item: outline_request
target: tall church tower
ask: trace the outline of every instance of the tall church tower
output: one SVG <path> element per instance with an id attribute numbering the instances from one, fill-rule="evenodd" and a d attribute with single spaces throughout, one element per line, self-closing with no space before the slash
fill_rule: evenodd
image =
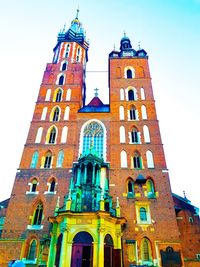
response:
<path id="1" fill-rule="evenodd" d="M 182 266 L 182 260 L 179 236 L 173 204 L 169 180 L 156 112 L 149 69 L 147 52 L 143 49 L 133 50 L 130 39 L 126 35 L 121 39 L 119 51 L 114 50 L 109 55 L 109 104 L 104 104 L 96 93 L 90 103 L 86 105 L 86 92 L 85 77 L 89 46 L 79 19 L 78 14 L 72 22 L 70 28 L 59 33 L 52 63 L 47 65 L 43 78 L 19 168 L 17 172 L 0 243 L 0 263 L 6 265 L 9 260 L 20 258 L 27 266 L 70 267 L 114 267 L 146 265 L 151 266 Z"/>

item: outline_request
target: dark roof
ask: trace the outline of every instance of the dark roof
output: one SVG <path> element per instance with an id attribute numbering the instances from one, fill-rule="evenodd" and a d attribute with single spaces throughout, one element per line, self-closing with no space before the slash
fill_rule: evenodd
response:
<path id="1" fill-rule="evenodd" d="M 10 198 L 7 199 L 0 202 L 0 207 L 3 206 L 5 208 L 7 208 L 10 200 Z"/>
<path id="2" fill-rule="evenodd" d="M 100 97 L 95 96 L 90 102 L 87 106 L 99 107 L 104 105 L 103 102 L 98 98 Z"/>

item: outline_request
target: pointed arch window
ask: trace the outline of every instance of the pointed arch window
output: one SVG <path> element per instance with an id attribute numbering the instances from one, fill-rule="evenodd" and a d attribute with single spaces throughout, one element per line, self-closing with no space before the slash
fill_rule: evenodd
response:
<path id="1" fill-rule="evenodd" d="M 41 119 L 41 120 L 45 120 L 46 118 L 47 111 L 47 107 L 44 107 L 42 112 Z"/>
<path id="2" fill-rule="evenodd" d="M 30 192 L 35 193 L 37 190 L 36 191 L 38 183 L 37 179 L 33 179 L 31 183 L 30 190 Z"/>
<path id="3" fill-rule="evenodd" d="M 36 168 L 37 166 L 39 156 L 39 152 L 37 151 L 35 151 L 32 156 L 31 165 L 30 163 L 30 168 Z"/>
<path id="4" fill-rule="evenodd" d="M 60 88 L 57 92 L 55 102 L 61 102 L 62 98 L 62 91 Z"/>
<path id="5" fill-rule="evenodd" d="M 54 191 L 55 193 L 55 188 L 56 184 L 55 179 L 52 179 L 51 183 L 50 181 L 49 192 L 53 193 Z"/>
<path id="6" fill-rule="evenodd" d="M 152 152 L 148 150 L 146 153 L 147 165 L 148 168 L 154 168 L 154 167 L 153 153 Z"/>
<path id="7" fill-rule="evenodd" d="M 39 127 L 37 133 L 35 141 L 35 143 L 40 143 L 41 141 L 43 131 L 43 127 Z"/>
<path id="8" fill-rule="evenodd" d="M 67 126 L 64 126 L 62 130 L 61 141 L 61 143 L 66 143 L 67 142 L 67 138 L 68 128 Z"/>
<path id="9" fill-rule="evenodd" d="M 37 242 L 34 238 L 33 240 L 31 240 L 28 253 L 27 258 L 29 260 L 34 261 L 36 257 L 36 254 Z"/>
<path id="10" fill-rule="evenodd" d="M 50 99 L 51 93 L 51 89 L 48 89 L 46 93 L 45 101 L 49 101 Z"/>
<path id="11" fill-rule="evenodd" d="M 105 139 L 104 133 L 104 129 L 102 125 L 99 122 L 95 121 L 91 121 L 90 123 L 86 124 L 86 125 L 83 130 L 83 137 L 82 152 L 83 154 L 90 150 L 91 148 L 95 150 L 99 157 L 101 158 L 105 155 L 104 152 L 104 137 Z"/>
<path id="12" fill-rule="evenodd" d="M 63 167 L 62 164 L 63 166 L 64 154 L 63 150 L 62 150 L 60 151 L 59 151 L 57 159 L 57 162 L 56 167 L 61 168 Z"/>
<path id="13" fill-rule="evenodd" d="M 140 89 L 141 95 L 141 100 L 145 100 L 145 95 L 144 88 L 142 88 Z"/>
<path id="14" fill-rule="evenodd" d="M 120 100 L 124 100 L 124 89 L 122 87 L 120 90 Z"/>
<path id="15" fill-rule="evenodd" d="M 144 125 L 143 127 L 144 141 L 146 143 L 150 143 L 150 135 L 148 126 Z"/>
<path id="16" fill-rule="evenodd" d="M 133 162 L 133 167 L 137 169 L 141 169 L 142 167 L 142 162 L 141 157 L 139 153 L 140 152 L 136 152 L 134 153 Z"/>
<path id="17" fill-rule="evenodd" d="M 36 208 L 34 212 L 33 221 L 33 223 L 31 224 L 36 225 L 41 225 L 42 221 L 43 213 L 43 207 L 42 203 L 39 203 Z"/>
<path id="18" fill-rule="evenodd" d="M 127 168 L 127 153 L 123 150 L 122 150 L 120 155 L 121 161 L 121 168 Z"/>
<path id="19" fill-rule="evenodd" d="M 69 120 L 70 107 L 68 105 L 65 109 L 64 118 L 64 120 Z"/>
<path id="20" fill-rule="evenodd" d="M 137 111 L 135 107 L 133 106 L 132 106 L 129 112 L 130 118 L 130 120 L 137 120 Z"/>
<path id="21" fill-rule="evenodd" d="M 119 108 L 119 116 L 120 120 L 124 120 L 124 108 L 125 107 L 121 106 Z"/>
<path id="22" fill-rule="evenodd" d="M 71 99 L 71 89 L 69 89 L 71 88 L 67 89 L 66 100 L 66 101 L 70 101 Z"/>
<path id="23" fill-rule="evenodd" d="M 126 142 L 125 131 L 125 127 L 124 126 L 120 126 L 120 143 L 125 143 Z"/>
<path id="24" fill-rule="evenodd" d="M 131 132 L 131 143 L 139 143 L 139 133 L 137 129 L 138 128 L 133 127 L 132 131 Z"/>
<path id="25" fill-rule="evenodd" d="M 67 44 L 66 49 L 65 57 L 68 58 L 69 56 L 70 46 L 71 45 Z"/>
<path id="26" fill-rule="evenodd" d="M 151 248 L 150 241 L 146 238 L 145 237 L 142 241 L 141 245 L 142 259 L 143 263 L 148 262 L 152 262 Z"/>
<path id="27" fill-rule="evenodd" d="M 54 144 L 56 140 L 56 132 L 57 134 L 56 129 L 57 128 L 53 127 L 52 128 L 50 131 L 48 143 L 50 144 Z"/>
<path id="28" fill-rule="evenodd" d="M 135 95 L 133 90 L 132 89 L 128 91 L 128 100 L 135 100 Z"/>
<path id="29" fill-rule="evenodd" d="M 142 119 L 145 120 L 147 119 L 147 113 L 146 106 L 144 105 L 142 105 L 141 110 L 142 115 Z"/>
<path id="30" fill-rule="evenodd" d="M 127 196 L 128 198 L 132 198 L 134 195 L 134 183 L 132 179 L 130 177 L 127 182 Z"/>
<path id="31" fill-rule="evenodd" d="M 64 75 L 62 75 L 59 77 L 58 84 L 59 85 L 63 85 L 64 83 Z"/>
<path id="32" fill-rule="evenodd" d="M 44 168 L 49 169 L 47 168 L 51 168 L 52 160 L 52 154 L 50 151 L 48 152 L 47 153 L 44 160 Z"/>
<path id="33" fill-rule="evenodd" d="M 81 53 L 80 46 L 77 50 L 76 57 L 76 61 L 79 62 L 80 60 L 80 51 Z"/>
<path id="34" fill-rule="evenodd" d="M 66 61 L 65 60 L 62 64 L 61 71 L 65 71 L 67 68 L 67 66 L 68 62 Z"/>
<path id="35" fill-rule="evenodd" d="M 54 122 L 58 121 L 60 116 L 59 117 L 60 113 L 60 109 L 57 107 L 56 107 L 53 113 L 53 116 L 52 121 Z"/>
<path id="36" fill-rule="evenodd" d="M 155 196 L 154 184 L 152 180 L 152 179 L 149 178 L 146 183 L 147 190 L 147 194 L 148 198 L 154 198 Z"/>

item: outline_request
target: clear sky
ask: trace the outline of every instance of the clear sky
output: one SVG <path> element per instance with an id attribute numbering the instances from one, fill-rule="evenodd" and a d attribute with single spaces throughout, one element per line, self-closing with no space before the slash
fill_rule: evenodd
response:
<path id="1" fill-rule="evenodd" d="M 78 4 L 80 9 L 79 18 L 85 29 L 90 42 L 88 70 L 108 70 L 108 54 L 112 51 L 114 44 L 117 50 L 124 31 L 131 40 L 133 48 L 137 49 L 139 41 L 148 54 L 155 100 L 162 138 L 173 192 L 181 195 L 185 189 L 187 197 L 198 207 L 200 203 L 199 189 L 200 183 L 200 177 L 198 167 L 200 163 L 200 80 L 200 0 L 102 0 L 98 1 L 90 0 L 69 1 L 65 0 L 36 0 L 32 1 L 22 0 L 8 0 L 0 2 L 0 34 L 1 38 L 0 47 L 0 71 L 1 101 L 0 105 L 1 123 L 0 137 L 1 143 L 1 172 L 0 201 L 10 196 L 15 174 L 18 167 L 32 117 L 34 108 L 46 63 L 51 62 L 53 54 L 52 50 L 56 43 L 58 31 L 66 24 L 67 29 L 76 14 Z M 105 103 L 108 98 L 108 86 L 106 73 L 98 74 L 87 73 L 87 87 L 89 92 L 88 101 L 93 95 L 93 89 L 97 86 L 100 90 L 100 97 Z"/>

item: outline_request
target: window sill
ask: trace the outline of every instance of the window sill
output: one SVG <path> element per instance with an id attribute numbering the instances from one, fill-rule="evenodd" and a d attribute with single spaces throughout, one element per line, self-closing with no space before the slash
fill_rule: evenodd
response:
<path id="1" fill-rule="evenodd" d="M 38 195 L 39 193 L 39 191 L 34 192 L 26 191 L 26 194 L 29 195 Z"/>
<path id="2" fill-rule="evenodd" d="M 43 229 L 43 225 L 28 225 L 27 228 L 29 230 L 42 230 Z"/>
<path id="3" fill-rule="evenodd" d="M 52 192 L 46 191 L 43 193 L 46 195 L 55 195 L 56 193 L 56 191 Z"/>
<path id="4" fill-rule="evenodd" d="M 37 258 L 34 259 L 36 260 L 31 260 L 24 258 L 22 259 L 23 263 L 28 264 L 36 264 L 37 262 Z"/>
<path id="5" fill-rule="evenodd" d="M 132 193 L 128 193 L 127 195 L 127 199 L 131 199 L 135 198 L 135 194 Z"/>

